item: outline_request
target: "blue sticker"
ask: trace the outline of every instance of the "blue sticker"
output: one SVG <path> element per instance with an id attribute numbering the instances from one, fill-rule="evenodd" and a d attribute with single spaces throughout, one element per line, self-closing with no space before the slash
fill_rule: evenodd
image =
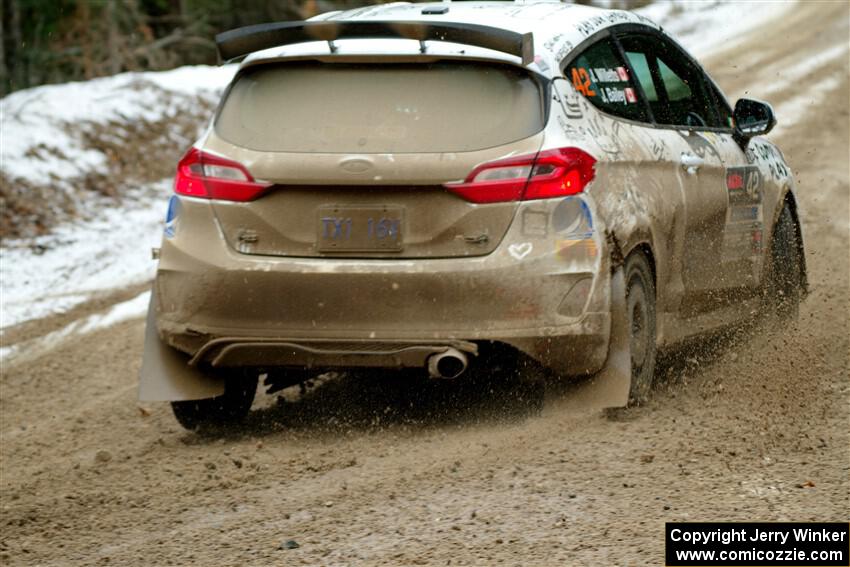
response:
<path id="1" fill-rule="evenodd" d="M 181 201 L 176 195 L 172 195 L 169 200 L 168 205 L 165 222 L 164 235 L 168 238 L 172 238 L 175 234 L 177 222 L 181 207 Z"/>

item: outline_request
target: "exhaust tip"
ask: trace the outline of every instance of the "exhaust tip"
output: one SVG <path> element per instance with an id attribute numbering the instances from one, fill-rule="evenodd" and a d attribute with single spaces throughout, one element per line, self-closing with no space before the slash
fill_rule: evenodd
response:
<path id="1" fill-rule="evenodd" d="M 454 348 L 450 348 L 441 353 L 435 354 L 429 357 L 427 365 L 429 374 L 432 378 L 453 379 L 459 377 L 466 369 L 468 364 L 466 355 L 462 352 Z"/>

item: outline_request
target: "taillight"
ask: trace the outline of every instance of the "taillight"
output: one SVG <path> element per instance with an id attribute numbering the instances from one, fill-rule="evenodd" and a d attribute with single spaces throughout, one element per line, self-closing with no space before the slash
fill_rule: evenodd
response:
<path id="1" fill-rule="evenodd" d="M 178 165 L 174 185 L 174 189 L 177 194 L 203 198 L 236 201 L 249 201 L 255 199 L 269 188 L 271 184 L 257 182 L 241 163 L 205 152 L 193 147 L 183 156 Z"/>
<path id="2" fill-rule="evenodd" d="M 594 165 L 596 161 L 591 155 L 577 148 L 562 148 L 543 151 L 537 154 L 514 157 L 487 163 L 476 167 L 463 182 L 444 184 L 446 189 L 473 203 L 487 203 L 552 198 L 580 193 L 594 177 Z"/>

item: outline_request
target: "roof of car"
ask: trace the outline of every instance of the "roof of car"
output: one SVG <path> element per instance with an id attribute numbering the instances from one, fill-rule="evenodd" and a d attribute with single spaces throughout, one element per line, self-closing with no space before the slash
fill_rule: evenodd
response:
<path id="1" fill-rule="evenodd" d="M 534 50 L 538 64 L 541 58 L 549 59 L 549 66 L 556 65 L 577 45 L 598 31 L 617 24 L 628 23 L 641 23 L 658 29 L 657 24 L 636 13 L 620 10 L 611 10 L 549 0 L 520 0 L 515 2 L 505 1 L 409 3 L 401 2 L 364 7 L 350 10 L 330 12 L 316 16 L 310 21 L 397 21 L 448 22 L 484 25 L 520 33 L 532 32 L 534 39 Z M 275 58 L 305 54 L 305 50 L 296 46 L 289 46 L 285 48 L 275 48 L 252 54 L 245 63 L 253 63 L 260 59 Z M 491 50 L 465 48 L 460 54 L 471 56 L 479 56 Z M 427 8 L 449 8 L 444 14 L 429 14 Z M 510 60 L 511 56 L 498 56 L 490 52 L 487 57 Z M 445 48 L 428 48 L 440 54 L 445 54 Z M 357 41 L 384 42 L 378 39 Z M 387 48 L 383 47 L 380 52 L 387 53 Z"/>

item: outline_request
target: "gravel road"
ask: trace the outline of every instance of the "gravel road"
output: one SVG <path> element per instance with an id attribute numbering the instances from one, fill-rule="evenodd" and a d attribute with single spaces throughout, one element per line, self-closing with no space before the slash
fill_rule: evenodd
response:
<path id="1" fill-rule="evenodd" d="M 769 99 L 779 111 L 780 129 L 770 137 L 778 142 L 798 178 L 812 289 L 795 324 L 772 324 L 674 353 L 663 360 L 658 386 L 647 406 L 608 414 L 566 411 L 568 396 L 555 384 L 549 384 L 540 410 L 527 391 L 502 383 L 486 391 L 469 387 L 412 398 L 390 377 L 355 377 L 316 385 L 306 395 L 266 400 L 244 428 L 222 437 L 204 437 L 180 430 L 165 403 L 140 406 L 135 397 L 144 323 L 139 319 L 64 341 L 39 356 L 5 361 L 0 386 L 0 565 L 374 565 L 557 565 L 662 565 L 665 520 L 847 521 L 850 508 L 850 210 L 848 53 L 850 6 L 844 2 L 806 2 L 790 16 L 765 27 L 741 45 L 707 61 L 707 66 L 733 100 L 742 94 Z"/>

